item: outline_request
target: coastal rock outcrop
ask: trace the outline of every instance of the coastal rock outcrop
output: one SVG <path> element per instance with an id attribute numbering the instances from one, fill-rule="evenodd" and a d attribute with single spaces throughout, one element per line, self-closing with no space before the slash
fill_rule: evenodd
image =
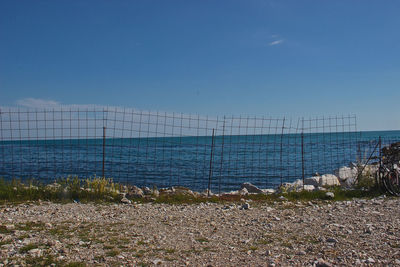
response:
<path id="1" fill-rule="evenodd" d="M 248 193 L 252 193 L 261 194 L 264 192 L 256 186 L 250 183 L 246 182 L 241 185 L 241 189 L 246 188 L 248 192 Z"/>

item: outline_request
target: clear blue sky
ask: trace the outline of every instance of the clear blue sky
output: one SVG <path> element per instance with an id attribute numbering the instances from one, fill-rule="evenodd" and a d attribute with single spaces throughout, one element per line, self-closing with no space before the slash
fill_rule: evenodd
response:
<path id="1" fill-rule="evenodd" d="M 356 114 L 358 118 L 358 128 L 362 130 L 400 129 L 400 1 L 283 1 L 256 0 L 228 1 L 152 0 L 130 1 L 27 1 L 1 0 L 0 5 L 0 106 L 12 106 L 18 104 L 30 106 L 48 104 L 94 104 L 131 107 L 139 109 L 217 115 L 232 114 L 285 116 L 322 116 Z"/>

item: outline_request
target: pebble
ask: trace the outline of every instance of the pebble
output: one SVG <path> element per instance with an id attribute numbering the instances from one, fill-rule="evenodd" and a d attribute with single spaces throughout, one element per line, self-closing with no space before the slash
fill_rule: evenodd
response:
<path id="1" fill-rule="evenodd" d="M 326 242 L 331 243 L 337 243 L 338 241 L 334 238 L 328 238 L 327 237 Z"/>
<path id="2" fill-rule="evenodd" d="M 375 263 L 375 260 L 373 258 L 369 257 L 366 261 L 366 263 Z"/>
<path id="3" fill-rule="evenodd" d="M 41 257 L 43 252 L 41 251 L 43 250 L 39 249 L 35 248 L 36 249 L 32 249 L 27 252 L 33 257 Z"/>
<path id="4" fill-rule="evenodd" d="M 125 197 L 124 196 L 121 200 L 121 203 L 127 204 L 131 204 L 133 202 Z"/>
<path id="5" fill-rule="evenodd" d="M 333 199 L 335 195 L 334 194 L 333 192 L 326 192 L 325 196 L 326 194 L 326 197 Z"/>
<path id="6" fill-rule="evenodd" d="M 246 202 L 246 203 L 243 204 L 241 208 L 245 210 L 251 209 L 250 208 L 250 204 Z"/>
<path id="7" fill-rule="evenodd" d="M 83 261 L 91 265 L 111 265 L 116 262 L 123 266 L 136 265 L 140 262 L 153 265 L 178 266 L 182 265 L 195 266 L 244 266 L 332 266 L 332 263 L 342 266 L 361 265 L 400 265 L 397 253 L 398 249 L 388 244 L 397 244 L 397 238 L 400 234 L 399 222 L 400 198 L 387 198 L 381 203 L 368 200 L 344 202 L 326 201 L 314 201 L 308 204 L 278 201 L 274 203 L 252 202 L 246 213 L 238 209 L 249 201 L 238 203 L 207 203 L 188 205 L 172 205 L 152 203 L 142 203 L 137 205 L 80 203 L 63 204 L 46 202 L 40 204 L 0 205 L 0 211 L 11 210 L 7 212 L 0 212 L 0 222 L 3 230 L 0 234 L 0 263 L 4 265 L 4 259 L 13 259 L 7 265 L 22 265 L 26 256 L 51 255 L 58 261 L 71 262 Z M 20 248 L 29 244 L 38 244 L 40 248 L 35 248 L 25 253 L 20 253 Z M 115 256 L 99 257 L 112 251 L 107 245 L 121 252 Z M 7 231 L 5 225 L 14 225 L 13 231 Z M 27 229 L 21 228 L 29 222 L 33 223 Z M 371 215 L 373 211 L 379 212 L 381 216 Z M 364 207 L 366 211 L 360 210 L 360 205 Z M 366 254 L 373 252 L 373 258 Z"/>
<path id="8" fill-rule="evenodd" d="M 315 266 L 318 267 L 330 267 L 333 265 L 329 263 L 322 259 L 318 259 L 315 263 Z"/>

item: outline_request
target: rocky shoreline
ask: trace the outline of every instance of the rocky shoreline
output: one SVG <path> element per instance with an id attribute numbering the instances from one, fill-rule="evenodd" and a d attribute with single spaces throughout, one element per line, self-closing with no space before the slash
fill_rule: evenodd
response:
<path id="1" fill-rule="evenodd" d="M 396 198 L 379 197 L 370 200 L 294 202 L 280 200 L 272 203 L 251 201 L 241 202 L 187 204 L 175 205 L 148 203 L 118 204 L 81 204 L 77 203 L 63 204 L 49 202 L 29 203 L 14 205 L 4 205 L 0 207 L 0 266 L 27 265 L 44 263 L 55 266 L 64 265 L 68 263 L 107 266 L 113 265 L 124 266 L 149 266 L 153 265 L 170 266 L 332 266 L 336 265 L 347 266 L 400 266 L 400 200 Z"/>
<path id="2" fill-rule="evenodd" d="M 211 196 L 224 197 L 246 196 L 252 194 L 269 195 L 274 194 L 278 195 L 293 192 L 310 191 L 327 191 L 326 196 L 329 198 L 333 198 L 334 194 L 328 191 L 335 187 L 345 190 L 353 189 L 355 186 L 359 185 L 360 179 L 361 179 L 371 185 L 375 183 L 375 179 L 374 175 L 377 170 L 377 165 L 367 165 L 362 168 L 363 172 L 359 175 L 360 166 L 352 165 L 349 167 L 345 166 L 340 168 L 334 172 L 336 174 L 323 174 L 325 175 L 315 174 L 314 176 L 303 179 L 305 180 L 298 179 L 293 182 L 288 182 L 284 183 L 277 188 L 272 188 L 262 189 L 250 183 L 243 183 L 238 190 L 217 194 L 207 190 L 200 192 L 193 191 L 188 188 L 178 186 L 176 187 L 163 188 L 159 189 L 146 187 L 140 188 L 136 186 L 122 186 L 120 193 L 122 203 L 129 204 L 138 199 L 145 199 L 153 201 L 161 195 L 185 195 L 196 198 L 206 198 Z"/>

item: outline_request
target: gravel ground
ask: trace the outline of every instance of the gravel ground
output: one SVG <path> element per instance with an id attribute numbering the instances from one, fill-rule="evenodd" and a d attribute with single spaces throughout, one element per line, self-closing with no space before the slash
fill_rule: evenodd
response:
<path id="1" fill-rule="evenodd" d="M 90 265 L 145 266 L 149 265 L 174 266 L 328 266 L 332 265 L 347 266 L 359 265 L 366 266 L 400 266 L 400 199 L 383 197 L 370 200 L 362 199 L 338 202 L 321 201 L 315 202 L 289 202 L 285 201 L 273 203 L 260 202 L 232 203 L 212 203 L 183 205 L 151 204 L 61 204 L 45 202 L 38 203 L 0 206 L 0 266 L 16 265 L 51 264 L 59 265 L 82 262 Z"/>

